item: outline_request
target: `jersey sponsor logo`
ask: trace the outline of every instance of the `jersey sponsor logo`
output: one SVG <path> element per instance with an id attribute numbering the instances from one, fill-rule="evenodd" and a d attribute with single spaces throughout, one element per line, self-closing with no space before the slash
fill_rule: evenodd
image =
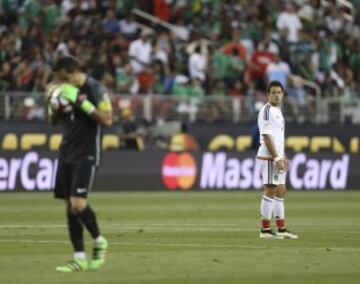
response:
<path id="1" fill-rule="evenodd" d="M 269 121 L 265 121 L 264 124 L 264 128 L 266 128 L 266 129 L 271 127 L 271 123 Z"/>
<path id="2" fill-rule="evenodd" d="M 96 158 L 93 156 L 89 156 L 91 155 L 87 156 L 87 159 L 90 161 L 92 161 Z"/>
<path id="3" fill-rule="evenodd" d="M 77 188 L 76 191 L 79 195 L 80 194 L 87 192 L 87 188 Z"/>
<path id="4" fill-rule="evenodd" d="M 182 154 L 174 153 L 169 153 L 164 157 L 162 165 L 162 179 L 164 184 L 168 189 L 173 190 L 179 188 L 185 190 L 187 190 L 191 188 L 195 182 L 197 173 L 195 160 L 191 154 L 187 153 L 180 153 Z"/>

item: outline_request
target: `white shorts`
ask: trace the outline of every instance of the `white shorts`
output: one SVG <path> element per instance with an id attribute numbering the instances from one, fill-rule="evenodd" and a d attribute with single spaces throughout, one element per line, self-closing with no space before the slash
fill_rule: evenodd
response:
<path id="1" fill-rule="evenodd" d="M 264 185 L 270 184 L 275 185 L 285 184 L 286 180 L 286 173 L 285 171 L 279 172 L 275 165 L 275 162 L 271 160 L 264 160 L 258 159 L 257 162 L 259 162 L 261 166 L 261 172 L 262 180 Z"/>

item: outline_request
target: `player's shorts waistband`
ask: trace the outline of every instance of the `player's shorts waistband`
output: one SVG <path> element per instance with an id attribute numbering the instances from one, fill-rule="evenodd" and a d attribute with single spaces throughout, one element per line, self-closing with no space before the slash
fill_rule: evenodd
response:
<path id="1" fill-rule="evenodd" d="M 260 160 L 273 161 L 274 161 L 274 159 L 270 157 L 266 157 L 258 156 L 256 158 Z"/>

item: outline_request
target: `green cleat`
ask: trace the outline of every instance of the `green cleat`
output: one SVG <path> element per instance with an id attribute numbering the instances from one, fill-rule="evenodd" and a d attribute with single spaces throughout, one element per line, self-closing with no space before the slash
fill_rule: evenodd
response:
<path id="1" fill-rule="evenodd" d="M 58 272 L 75 272 L 86 271 L 88 268 L 88 263 L 86 259 L 73 259 L 73 260 L 66 264 L 62 266 L 58 266 L 55 270 Z"/>
<path id="2" fill-rule="evenodd" d="M 109 245 L 107 241 L 104 237 L 103 241 L 94 244 L 93 251 L 93 256 L 92 260 L 90 264 L 90 269 L 93 270 L 98 270 L 105 262 L 106 253 Z"/>

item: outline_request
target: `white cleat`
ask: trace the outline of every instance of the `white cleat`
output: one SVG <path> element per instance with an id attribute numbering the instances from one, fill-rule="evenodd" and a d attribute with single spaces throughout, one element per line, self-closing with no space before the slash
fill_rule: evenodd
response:
<path id="1" fill-rule="evenodd" d="M 292 233 L 285 228 L 281 229 L 278 229 L 278 233 L 277 231 L 276 235 L 282 237 L 284 239 L 298 239 L 298 236 Z"/>
<path id="2" fill-rule="evenodd" d="M 262 229 L 260 232 L 259 238 L 260 237 L 262 239 L 282 239 L 285 237 L 279 236 L 271 231 L 272 230 L 266 230 Z"/>

